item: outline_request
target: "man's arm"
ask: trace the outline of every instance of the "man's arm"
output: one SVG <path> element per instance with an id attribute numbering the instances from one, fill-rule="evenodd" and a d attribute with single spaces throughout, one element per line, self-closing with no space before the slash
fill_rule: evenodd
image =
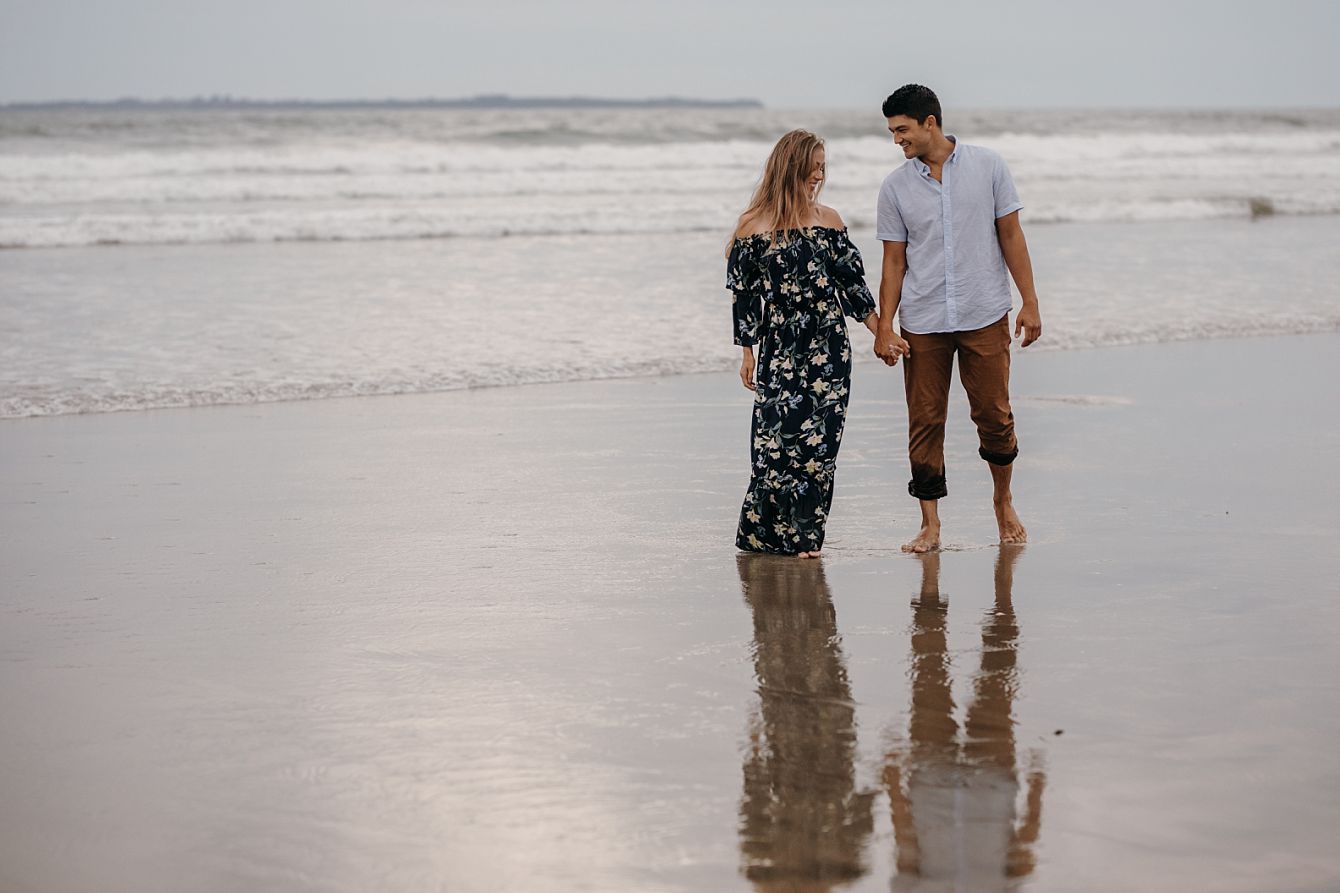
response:
<path id="1" fill-rule="evenodd" d="M 1026 347 L 1041 338 L 1042 328 L 1038 299 L 1034 284 L 1031 261 L 1017 210 L 995 220 L 995 225 L 1005 262 L 1022 297 L 1023 305 L 1015 320 L 1014 337 L 1019 337 L 1022 329 L 1023 337 L 1020 347 Z"/>
<path id="2" fill-rule="evenodd" d="M 895 365 L 899 357 L 910 353 L 910 348 L 906 341 L 893 332 L 893 320 L 900 303 L 902 286 L 907 267 L 906 258 L 906 242 L 884 241 L 881 276 L 879 288 L 879 318 L 874 347 L 874 352 L 889 366 Z"/>

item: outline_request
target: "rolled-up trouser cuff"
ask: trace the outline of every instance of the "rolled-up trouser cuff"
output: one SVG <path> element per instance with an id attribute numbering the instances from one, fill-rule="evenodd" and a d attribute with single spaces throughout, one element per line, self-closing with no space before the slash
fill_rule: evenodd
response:
<path id="1" fill-rule="evenodd" d="M 1006 453 L 1001 453 L 989 451 L 984 448 L 979 448 L 979 454 L 982 459 L 992 464 L 1000 466 L 1008 466 L 1015 460 L 1018 454 L 1017 448 L 1010 452 Z"/>
<path id="2" fill-rule="evenodd" d="M 908 485 L 908 492 L 912 497 L 923 500 L 937 500 L 947 495 L 946 477 L 941 475 L 919 479 L 913 478 Z"/>

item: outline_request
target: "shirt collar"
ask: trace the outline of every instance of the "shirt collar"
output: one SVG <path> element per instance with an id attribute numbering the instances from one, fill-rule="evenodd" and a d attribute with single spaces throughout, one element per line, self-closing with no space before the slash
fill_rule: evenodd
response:
<path id="1" fill-rule="evenodd" d="M 954 145 L 954 149 L 946 161 L 946 164 L 956 162 L 958 145 L 956 136 L 951 134 L 946 134 L 946 138 L 950 140 Z M 927 174 L 929 171 L 929 166 L 922 161 L 920 157 L 915 157 L 911 160 L 920 173 Z"/>

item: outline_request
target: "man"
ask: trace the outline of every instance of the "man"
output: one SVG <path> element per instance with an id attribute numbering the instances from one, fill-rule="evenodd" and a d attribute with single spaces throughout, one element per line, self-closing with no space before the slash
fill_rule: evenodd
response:
<path id="1" fill-rule="evenodd" d="M 951 375 L 955 354 L 979 436 L 981 457 L 988 462 L 994 484 L 993 501 L 1002 543 L 1024 543 L 1027 533 L 1012 504 L 1011 471 L 1018 450 L 1008 390 L 1011 337 L 1008 322 L 1012 299 L 1006 268 L 1020 291 L 1023 302 L 1013 332 L 1025 348 L 1041 336 L 1041 321 L 1029 255 L 1018 216 L 1021 205 L 1005 162 L 990 149 L 962 144 L 944 132 L 940 103 L 931 89 L 915 84 L 899 88 L 882 104 L 889 130 L 908 161 L 886 177 L 878 199 L 877 236 L 884 244 L 875 353 L 891 366 L 902 356 L 909 417 L 910 494 L 920 500 L 923 526 L 903 550 L 924 553 L 940 548 L 939 499 L 947 495 L 943 447 Z M 900 318 L 900 333 L 893 332 L 894 313 Z"/>

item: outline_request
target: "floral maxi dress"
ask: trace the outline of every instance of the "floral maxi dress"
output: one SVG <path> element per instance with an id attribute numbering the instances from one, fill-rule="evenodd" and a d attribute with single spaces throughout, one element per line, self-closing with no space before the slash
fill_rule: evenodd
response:
<path id="1" fill-rule="evenodd" d="M 756 386 L 751 435 L 751 478 L 741 512 L 736 543 L 741 550 L 793 554 L 821 549 L 831 502 L 835 467 L 849 396 L 851 353 L 844 314 L 862 320 L 875 310 L 875 302 L 866 284 L 860 255 L 845 229 L 817 227 L 735 239 L 728 258 L 727 287 L 733 292 L 734 340 L 737 345 L 757 345 Z"/>

